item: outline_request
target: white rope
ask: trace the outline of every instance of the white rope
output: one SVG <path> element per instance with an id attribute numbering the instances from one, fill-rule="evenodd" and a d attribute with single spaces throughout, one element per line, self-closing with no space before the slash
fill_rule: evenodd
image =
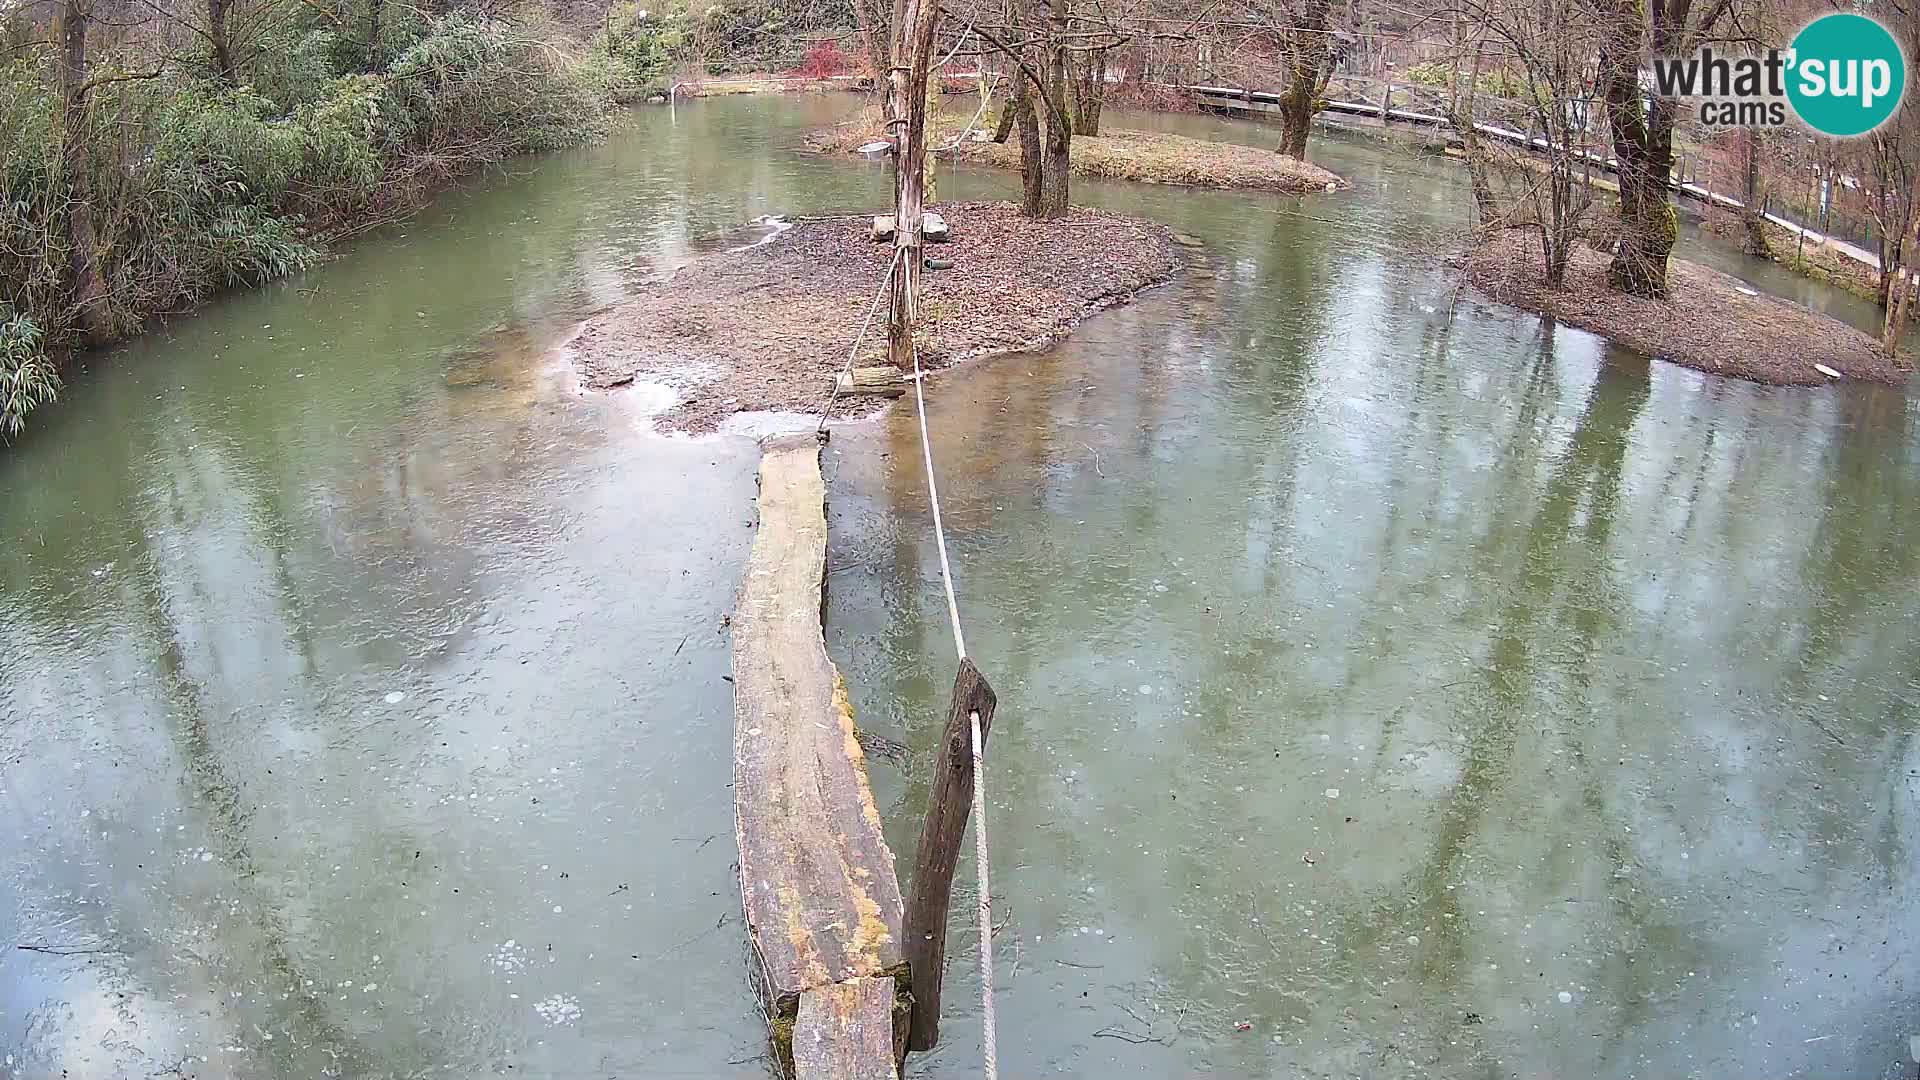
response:
<path id="1" fill-rule="evenodd" d="M 974 771 L 973 810 L 975 821 L 975 853 L 978 884 L 977 908 L 980 976 L 982 985 L 983 1045 L 984 1072 L 987 1080 L 997 1080 L 997 1049 L 995 1003 L 993 990 L 992 931 L 990 901 L 988 845 L 985 814 L 983 741 L 979 713 L 973 710 L 970 715 Z"/>
<path id="2" fill-rule="evenodd" d="M 922 445 L 938 552 L 953 635 L 958 658 L 963 660 L 967 658 L 945 539 L 941 512 L 936 485 L 926 417 L 923 388 L 924 374 L 921 367 L 916 345 L 912 350 L 914 366 L 914 382 Z"/>
<path id="3" fill-rule="evenodd" d="M 991 100 L 991 96 L 998 84 L 999 76 L 996 74 L 993 80 L 986 84 L 986 92 L 976 112 L 961 133 L 953 141 L 938 148 L 941 152 L 950 152 L 955 150 L 966 141 L 975 126 L 983 115 Z"/>
<path id="4" fill-rule="evenodd" d="M 984 1074 L 987 1080 L 997 1080 L 997 1049 L 996 1016 L 993 983 L 991 901 L 985 791 L 985 771 L 981 722 L 977 709 L 969 712 L 973 769 L 973 813 L 977 886 L 976 916 L 982 1001 Z M 916 405 L 937 547 L 956 652 L 961 662 L 967 659 L 937 490 L 924 401 L 924 376 L 916 345 L 912 349 Z"/>
<path id="5" fill-rule="evenodd" d="M 871 325 L 880 302 L 887 294 L 889 286 L 900 264 L 902 251 L 897 249 L 850 351 L 840 377 L 836 377 L 830 396 L 822 412 L 816 432 L 824 431 L 830 413 L 840 393 L 841 378 L 847 376 L 851 372 L 861 344 L 868 329 Z"/>

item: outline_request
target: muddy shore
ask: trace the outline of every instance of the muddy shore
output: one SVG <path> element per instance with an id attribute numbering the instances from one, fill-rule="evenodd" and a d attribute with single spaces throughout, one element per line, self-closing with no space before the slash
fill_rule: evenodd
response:
<path id="1" fill-rule="evenodd" d="M 1537 235 L 1511 229 L 1469 249 L 1460 262 L 1468 281 L 1494 299 L 1549 316 L 1643 353 L 1702 371 L 1773 385 L 1812 386 L 1835 381 L 1815 365 L 1825 365 L 1847 378 L 1898 385 L 1910 378 L 1913 370 L 1895 364 L 1879 351 L 1877 339 L 1845 323 L 1792 302 L 1753 290 L 1729 274 L 1679 258 L 1670 259 L 1668 299 L 1652 300 L 1623 295 L 1607 285 L 1608 255 L 1581 244 L 1575 248 L 1562 289 L 1546 287 Z"/>
<path id="2" fill-rule="evenodd" d="M 757 411 L 818 412 L 826 403 L 834 376 L 843 368 L 893 255 L 891 247 L 871 240 L 871 214 L 802 219 L 767 244 L 703 257 L 633 300 L 588 319 L 567 349 L 586 386 L 603 390 L 646 382 L 670 388 L 674 402 L 654 419 L 660 430 L 710 433 L 732 414 Z M 921 353 L 923 365 L 935 370 L 978 356 L 1043 349 L 1087 316 L 1173 276 L 1180 250 L 1170 229 L 1151 222 L 1083 208 L 1054 222 L 1029 222 L 1011 204 L 957 203 L 935 206 L 951 226 L 951 241 L 928 245 L 927 256 L 953 265 L 923 274 Z M 860 366 L 886 363 L 883 310 L 860 346 Z M 877 408 L 874 398 L 841 398 L 835 416 L 862 415 Z"/>

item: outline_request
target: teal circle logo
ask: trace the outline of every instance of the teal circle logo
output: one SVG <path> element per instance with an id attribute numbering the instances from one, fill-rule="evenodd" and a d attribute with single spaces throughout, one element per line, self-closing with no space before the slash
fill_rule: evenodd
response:
<path id="1" fill-rule="evenodd" d="M 1865 135 L 1887 121 L 1900 105 L 1905 91 L 1906 61 L 1899 43 L 1885 27 L 1872 18 L 1852 13 L 1836 13 L 1820 17 L 1807 24 L 1792 41 L 1787 97 L 1798 116 L 1817 132 L 1836 137 Z"/>

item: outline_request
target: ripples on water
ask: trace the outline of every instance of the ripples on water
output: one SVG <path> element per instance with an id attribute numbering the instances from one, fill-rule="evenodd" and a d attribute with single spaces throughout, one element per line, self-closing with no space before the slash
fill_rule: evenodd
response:
<path id="1" fill-rule="evenodd" d="M 1304 201 L 1085 183 L 1081 198 L 1153 215 L 1206 240 L 1207 271 L 1091 321 L 1056 354 L 986 362 L 937 384 L 932 416 L 970 643 L 1001 692 L 992 772 L 1003 1057 L 1034 1075 L 1897 1076 L 1920 1016 L 1912 985 L 1917 791 L 1920 419 L 1897 392 L 1763 390 L 1639 360 L 1457 292 L 1433 261 L 1464 217 L 1464 190 L 1445 164 L 1328 141 L 1318 151 L 1355 189 Z M 630 397 L 581 396 L 551 351 L 574 320 L 767 216 L 866 207 L 885 198 L 883 173 L 788 151 L 840 101 L 753 99 L 640 112 L 613 142 L 481 183 L 298 283 L 232 298 L 107 357 L 0 467 L 0 798 L 15 839 L 0 850 L 0 921 L 19 945 L 0 958 L 0 1076 L 763 1075 L 732 877 L 726 614 L 754 515 L 749 442 L 652 438 Z M 835 438 L 829 633 L 869 730 L 925 753 L 951 676 L 910 413 Z M 973 974 L 957 965 L 938 1077 L 977 1070 Z M 922 785 L 875 764 L 896 850 L 910 850 Z M 1870 314 L 1723 252 L 1706 254 L 1768 288 L 1801 291 L 1850 319 Z M 1006 195 L 1006 176 L 945 172 L 943 196 Z M 1249 139 L 1258 129 L 1191 119 L 1162 121 Z"/>

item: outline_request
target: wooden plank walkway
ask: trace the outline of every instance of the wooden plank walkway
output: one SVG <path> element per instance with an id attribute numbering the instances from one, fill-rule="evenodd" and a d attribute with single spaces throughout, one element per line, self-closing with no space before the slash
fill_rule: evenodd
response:
<path id="1" fill-rule="evenodd" d="M 799 1077 L 831 1077 L 852 1080 L 897 1080 L 894 1013 L 897 997 L 897 983 L 891 977 L 856 978 L 803 992 L 791 1041 L 796 1073 Z"/>
<path id="2" fill-rule="evenodd" d="M 735 695 L 735 797 L 740 880 L 755 980 L 766 1008 L 775 1063 L 784 1076 L 796 1068 L 801 1079 L 893 1077 L 906 1040 L 905 969 L 901 946 L 902 900 L 892 854 L 885 841 L 844 684 L 826 652 L 821 623 L 826 533 L 819 441 L 812 433 L 769 440 L 760 467 L 759 524 L 732 624 Z M 887 1047 L 883 1061 L 872 1062 L 875 1046 Z"/>

